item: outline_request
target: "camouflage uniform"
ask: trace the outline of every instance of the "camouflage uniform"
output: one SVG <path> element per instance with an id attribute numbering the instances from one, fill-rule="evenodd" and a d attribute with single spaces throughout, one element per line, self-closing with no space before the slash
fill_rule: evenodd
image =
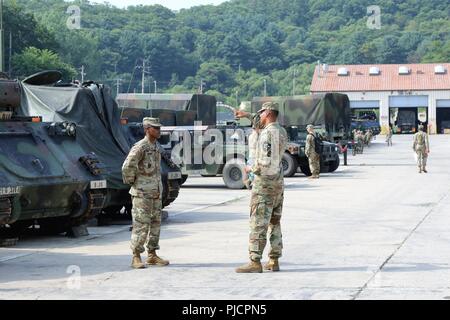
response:
<path id="1" fill-rule="evenodd" d="M 368 129 L 364 135 L 364 143 L 368 146 L 369 146 L 372 139 L 372 133 L 370 129 L 369 130 Z"/>
<path id="2" fill-rule="evenodd" d="M 160 162 L 161 156 L 156 143 L 151 143 L 147 137 L 146 137 L 134 145 L 124 163 L 122 169 L 123 179 L 124 183 L 132 185 L 129 193 L 132 195 L 132 207 L 133 227 L 131 239 L 131 248 L 134 253 L 141 253 L 145 251 L 144 243 L 150 252 L 150 251 L 159 249 L 159 243 L 161 219 L 161 211 L 162 205 L 161 201 L 162 187 L 160 169 Z"/>
<path id="3" fill-rule="evenodd" d="M 318 177 L 320 173 L 320 156 L 315 150 L 315 144 L 314 137 L 312 134 L 308 134 L 306 139 L 305 152 L 305 153 L 308 158 L 310 170 L 312 174 L 313 177 Z"/>
<path id="4" fill-rule="evenodd" d="M 392 138 L 393 134 L 391 126 L 390 128 L 389 126 L 388 131 L 386 137 L 386 141 L 388 146 L 392 146 Z"/>
<path id="5" fill-rule="evenodd" d="M 260 118 L 259 114 L 257 114 L 253 116 L 252 125 L 253 130 L 252 131 L 248 138 L 248 146 L 249 150 L 248 155 L 247 166 L 252 167 L 254 163 L 259 135 L 260 125 Z M 249 173 L 245 175 L 244 182 L 245 186 L 249 189 L 251 189 L 254 178 L 254 174 L 253 172 L 249 172 Z"/>
<path id="6" fill-rule="evenodd" d="M 250 226 L 249 253 L 251 261 L 260 261 L 267 241 L 267 232 L 269 231 L 269 237 L 271 248 L 269 255 L 270 258 L 277 258 L 282 256 L 282 236 L 280 222 L 282 211 L 284 186 L 283 173 L 281 161 L 287 142 L 287 133 L 277 122 L 267 125 L 260 134 L 257 145 L 255 162 L 252 167 L 252 171 L 255 175 L 252 192 L 251 205 Z"/>
<path id="7" fill-rule="evenodd" d="M 413 146 L 413 150 L 416 152 L 417 156 L 417 165 L 420 173 L 422 170 L 426 172 L 426 168 L 427 160 L 429 149 L 429 141 L 427 133 L 426 133 L 421 130 L 414 135 Z"/>

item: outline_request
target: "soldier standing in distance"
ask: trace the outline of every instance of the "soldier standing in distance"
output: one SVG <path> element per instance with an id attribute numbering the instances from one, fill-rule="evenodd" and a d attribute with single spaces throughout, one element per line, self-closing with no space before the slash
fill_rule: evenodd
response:
<path id="1" fill-rule="evenodd" d="M 306 140 L 305 153 L 308 158 L 310 170 L 312 174 L 310 178 L 308 179 L 317 179 L 319 178 L 320 170 L 320 154 L 317 153 L 315 149 L 315 140 L 314 129 L 313 125 L 309 124 L 306 128 L 308 133 Z"/>
<path id="2" fill-rule="evenodd" d="M 133 253 L 133 257 L 131 266 L 136 269 L 145 268 L 139 255 L 145 251 L 144 243 L 148 250 L 148 255 L 147 264 L 151 265 L 166 266 L 170 261 L 164 260 L 157 256 L 156 251 L 159 247 L 162 202 L 161 198 L 162 190 L 160 167 L 161 156 L 157 146 L 157 140 L 160 136 L 160 129 L 161 125 L 158 118 L 143 118 L 143 125 L 145 137 L 134 145 L 122 166 L 122 174 L 124 183 L 131 185 L 130 193 L 132 197 L 132 208 L 133 226 L 131 240 L 131 248 Z"/>
<path id="3" fill-rule="evenodd" d="M 419 173 L 423 172 L 427 173 L 426 167 L 428 155 L 430 151 L 429 147 L 429 143 L 428 134 L 423 131 L 424 129 L 423 125 L 419 125 L 419 131 L 414 135 L 413 146 L 413 150 L 416 152 L 417 156 L 417 165 L 419 169 Z"/>
<path id="4" fill-rule="evenodd" d="M 388 127 L 388 131 L 386 137 L 386 141 L 388 146 L 392 146 L 392 142 L 393 130 L 390 124 Z"/>
<path id="5" fill-rule="evenodd" d="M 279 271 L 279 264 L 278 260 L 282 253 L 282 236 L 280 223 L 284 196 L 284 178 L 281 160 L 287 144 L 287 134 L 277 121 L 279 107 L 277 103 L 271 102 L 266 102 L 260 111 L 261 125 L 264 129 L 262 130 L 258 139 L 255 162 L 252 167 L 246 167 L 246 172 L 252 171 L 255 175 L 252 191 L 250 223 L 249 250 L 249 254 L 250 262 L 236 269 L 236 273 L 261 273 L 263 268 L 261 264 L 261 260 L 267 240 L 268 231 L 271 247 L 269 254 L 269 261 L 264 267 L 265 270 Z"/>

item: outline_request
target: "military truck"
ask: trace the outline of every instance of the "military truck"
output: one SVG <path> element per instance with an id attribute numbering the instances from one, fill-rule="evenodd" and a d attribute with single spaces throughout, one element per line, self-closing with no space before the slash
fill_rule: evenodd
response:
<path id="1" fill-rule="evenodd" d="M 104 165 L 95 154 L 84 149 L 80 144 L 83 129 L 72 122 L 60 121 L 42 122 L 42 116 L 24 115 L 20 113 L 21 103 L 24 93 L 22 84 L 16 80 L 0 79 L 0 86 L 0 238 L 17 237 L 25 229 L 36 223 L 44 233 L 58 233 L 67 232 L 73 236 L 87 234 L 87 229 L 83 226 L 88 220 L 101 212 L 106 200 L 106 180 L 104 174 Z"/>
<path id="2" fill-rule="evenodd" d="M 381 133 L 381 127 L 378 120 L 375 112 L 371 110 L 361 110 L 357 111 L 355 110 L 351 118 L 351 132 L 355 129 L 365 132 L 370 129 L 375 137 L 377 135 Z"/>
<path id="3" fill-rule="evenodd" d="M 206 177 L 221 175 L 226 186 L 233 189 L 240 189 L 244 187 L 243 180 L 243 169 L 248 151 L 247 141 L 251 128 L 238 127 L 232 124 L 226 125 L 229 121 L 216 125 L 221 120 L 217 118 L 217 106 L 227 108 L 222 104 L 218 104 L 213 96 L 200 94 L 121 94 L 116 98 L 122 111 L 122 118 L 132 126 L 137 127 L 144 117 L 158 117 L 163 125 L 161 133 L 171 137 L 166 139 L 167 143 L 161 143 L 162 147 L 171 154 L 172 159 L 181 167 L 184 183 L 190 174 L 199 174 Z M 207 149 L 213 146 L 220 154 L 220 158 L 210 162 L 204 160 L 202 156 Z M 207 138 L 209 130 L 214 130 L 221 135 L 221 139 Z M 174 152 L 187 141 L 191 142 L 179 152 Z M 142 133 L 135 138 L 139 138 L 144 134 Z"/>
<path id="4" fill-rule="evenodd" d="M 321 136 L 323 144 L 321 158 L 321 172 L 334 172 L 339 167 L 340 163 L 339 153 L 343 150 L 345 150 L 351 136 L 350 126 L 351 122 L 351 114 L 349 100 L 346 95 L 334 93 L 328 93 L 326 94 L 320 94 L 300 96 L 281 97 L 255 97 L 251 103 L 251 111 L 256 112 L 262 107 L 263 103 L 270 101 L 278 102 L 280 107 L 279 122 L 285 128 L 288 133 L 289 140 L 288 147 L 282 159 L 285 177 L 293 176 L 299 170 L 308 176 L 311 175 L 307 158 L 304 152 L 306 143 L 306 125 L 313 124 L 317 133 Z"/>
<path id="5" fill-rule="evenodd" d="M 399 108 L 395 125 L 397 129 L 395 133 L 413 133 L 417 132 L 417 110 L 414 108 Z"/>

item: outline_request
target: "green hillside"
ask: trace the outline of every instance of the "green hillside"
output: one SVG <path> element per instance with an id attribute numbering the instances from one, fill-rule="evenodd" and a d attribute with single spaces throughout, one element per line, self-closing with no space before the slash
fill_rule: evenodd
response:
<path id="1" fill-rule="evenodd" d="M 141 91 L 142 60 L 147 62 L 145 92 L 153 92 L 155 80 L 158 92 L 178 92 L 197 91 L 203 79 L 205 92 L 216 95 L 218 99 L 231 104 L 263 94 L 265 81 L 268 95 L 292 95 L 295 72 L 295 94 L 307 93 L 316 61 L 331 64 L 450 62 L 450 5 L 449 1 L 338 0 L 233 0 L 218 6 L 201 6 L 174 12 L 162 6 L 141 6 L 119 9 L 109 5 L 94 5 L 85 0 L 69 2 L 61 0 L 5 0 L 5 38 L 9 40 L 9 29 L 13 34 L 13 48 L 12 71 L 15 76 L 21 77 L 41 68 L 48 62 L 49 66 L 65 70 L 66 77 L 80 77 L 78 70 L 83 64 L 86 68 L 86 78 L 104 82 L 116 89 L 117 79 L 121 79 L 121 92 Z M 81 7 L 81 30 L 71 30 L 66 25 L 69 15 L 66 11 L 71 3 Z M 370 29 L 367 25 L 369 15 L 366 8 L 371 5 L 378 5 L 381 10 L 381 29 Z"/>

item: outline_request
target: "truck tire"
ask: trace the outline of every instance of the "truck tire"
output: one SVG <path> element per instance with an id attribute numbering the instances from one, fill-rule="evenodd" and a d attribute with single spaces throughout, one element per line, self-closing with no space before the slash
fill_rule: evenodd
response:
<path id="1" fill-rule="evenodd" d="M 243 181 L 245 164 L 244 160 L 237 158 L 228 161 L 225 165 L 223 171 L 223 180 L 226 186 L 231 189 L 243 189 L 245 186 Z"/>
<path id="2" fill-rule="evenodd" d="M 296 158 L 290 154 L 286 152 L 285 152 L 282 157 L 282 164 L 284 173 L 284 177 L 290 177 L 294 176 L 297 171 L 298 166 L 298 162 Z"/>
<path id="3" fill-rule="evenodd" d="M 329 167 L 328 172 L 332 172 L 336 171 L 340 164 L 340 159 L 338 155 L 336 155 L 335 161 L 329 162 Z"/>
<path id="4" fill-rule="evenodd" d="M 182 175 L 181 181 L 180 185 L 183 185 L 186 181 L 188 179 L 188 175 Z"/>

